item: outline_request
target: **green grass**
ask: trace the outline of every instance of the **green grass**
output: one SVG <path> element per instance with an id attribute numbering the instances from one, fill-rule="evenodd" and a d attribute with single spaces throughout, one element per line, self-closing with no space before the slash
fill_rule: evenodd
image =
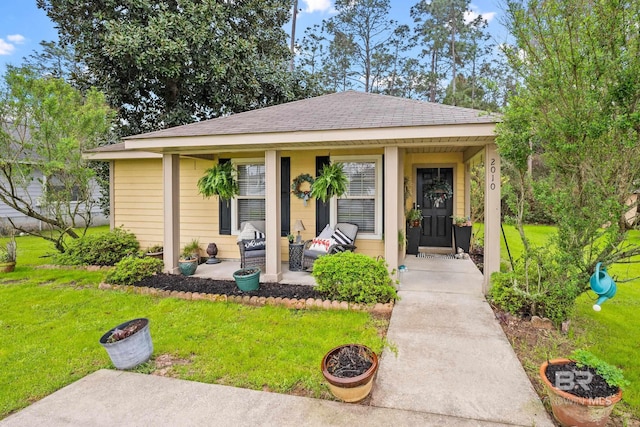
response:
<path id="1" fill-rule="evenodd" d="M 13 273 L 0 275 L 0 419 L 17 410 L 99 369 L 112 367 L 108 355 L 97 342 L 101 335 L 118 324 L 136 317 L 149 317 L 155 357 L 166 354 L 186 362 L 173 366 L 171 375 L 190 380 L 281 392 L 299 392 L 318 397 L 330 397 L 318 367 L 322 357 L 331 347 L 350 342 L 360 342 L 379 352 L 384 344 L 377 331 L 382 321 L 360 312 L 309 310 L 291 310 L 280 307 L 252 307 L 231 303 L 214 303 L 206 301 L 189 301 L 97 289 L 97 285 L 102 279 L 105 271 L 91 272 L 80 269 L 38 269 L 29 263 L 40 264 L 41 260 L 32 258 L 51 250 L 41 248 L 32 238 L 22 237 L 18 239 L 21 247 L 19 268 Z M 138 368 L 137 372 L 150 372 L 156 368 L 152 362 Z"/>
<path id="2" fill-rule="evenodd" d="M 591 308 L 596 299 L 594 292 L 586 292 L 577 300 L 575 313 L 571 317 L 572 330 L 570 336 L 575 345 L 585 348 L 604 360 L 623 369 L 626 378 L 632 384 L 625 389 L 623 398 L 627 407 L 636 417 L 640 417 L 640 344 L 640 278 L 640 264 L 617 264 L 608 269 L 609 273 L 618 281 L 616 297 L 602 304 L 602 312 L 596 312 Z M 526 234 L 534 244 L 542 246 L 555 231 L 553 226 L 534 226 L 526 226 Z M 514 227 L 505 225 L 504 228 L 512 255 L 516 257 L 522 253 L 522 245 L 518 234 Z M 629 232 L 629 241 L 640 245 L 640 231 L 634 230 Z M 502 258 L 507 261 L 507 255 L 503 238 L 502 243 Z M 568 354 L 550 354 L 551 357 L 566 357 Z M 620 283 L 628 279 L 635 279 L 628 282 Z"/>

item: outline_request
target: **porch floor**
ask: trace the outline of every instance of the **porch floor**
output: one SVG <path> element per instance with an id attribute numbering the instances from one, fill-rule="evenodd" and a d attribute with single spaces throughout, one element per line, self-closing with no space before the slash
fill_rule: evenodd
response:
<path id="1" fill-rule="evenodd" d="M 211 278 L 217 280 L 229 280 L 233 281 L 233 273 L 240 269 L 240 260 L 228 259 L 221 259 L 221 263 L 212 265 L 204 264 L 199 265 L 193 277 Z M 279 283 L 286 284 L 294 284 L 315 286 L 316 283 L 310 272 L 304 271 L 290 271 L 288 262 L 282 264 L 282 279 Z M 260 282 L 265 283 L 261 274 Z"/>

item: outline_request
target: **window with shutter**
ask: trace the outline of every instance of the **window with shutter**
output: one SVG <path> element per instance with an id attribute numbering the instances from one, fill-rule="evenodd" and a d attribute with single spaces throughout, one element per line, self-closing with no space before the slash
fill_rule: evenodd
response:
<path id="1" fill-rule="evenodd" d="M 343 222 L 358 224 L 358 234 L 363 236 L 380 237 L 382 228 L 381 219 L 382 208 L 381 173 L 381 156 L 365 157 L 360 156 L 356 159 L 351 157 L 332 157 L 332 162 L 342 163 L 344 171 L 350 181 L 345 195 L 332 201 L 332 223 Z"/>
<path id="2" fill-rule="evenodd" d="M 233 229 L 237 231 L 242 222 L 256 220 L 265 220 L 265 166 L 263 161 L 239 159 L 233 161 L 237 166 L 237 176 L 239 188 L 239 195 L 233 199 L 232 208 Z"/>

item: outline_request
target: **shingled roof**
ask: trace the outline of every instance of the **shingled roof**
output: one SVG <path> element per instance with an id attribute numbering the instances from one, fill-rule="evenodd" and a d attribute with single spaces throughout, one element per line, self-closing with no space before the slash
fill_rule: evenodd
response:
<path id="1" fill-rule="evenodd" d="M 494 123 L 500 121 L 499 116 L 476 110 L 389 96 L 352 91 L 347 91 L 315 97 L 213 119 L 153 132 L 128 137 L 127 140 L 216 135 L 250 134 L 310 131 L 383 128 Z"/>

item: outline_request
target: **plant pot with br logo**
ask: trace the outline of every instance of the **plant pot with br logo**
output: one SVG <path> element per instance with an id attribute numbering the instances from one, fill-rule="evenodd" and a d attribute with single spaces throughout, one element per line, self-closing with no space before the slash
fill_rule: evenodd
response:
<path id="1" fill-rule="evenodd" d="M 610 414 L 615 404 L 621 400 L 622 392 L 619 386 L 612 386 L 593 367 L 568 359 L 553 359 L 542 364 L 539 373 L 548 395 L 554 417 L 563 426 L 602 427 L 606 426 Z"/>

